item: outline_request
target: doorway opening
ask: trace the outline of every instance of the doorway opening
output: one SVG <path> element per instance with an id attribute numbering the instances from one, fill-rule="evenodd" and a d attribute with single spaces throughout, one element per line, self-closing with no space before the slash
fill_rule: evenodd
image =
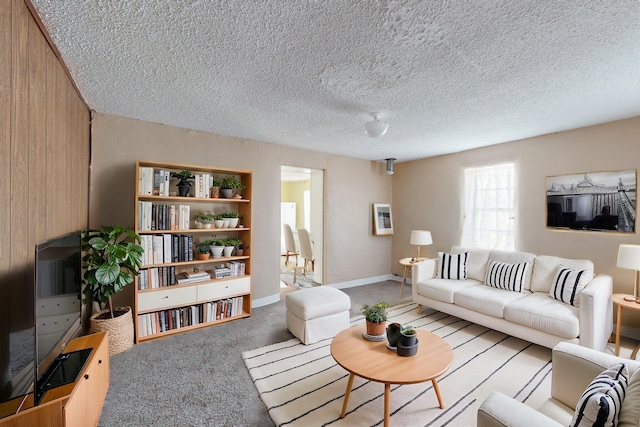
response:
<path id="1" fill-rule="evenodd" d="M 323 284 L 324 266 L 324 170 L 286 165 L 282 165 L 281 170 L 281 219 L 280 224 L 281 246 L 280 268 L 281 276 L 281 287 L 295 288 L 317 286 Z M 304 229 L 309 233 L 310 251 L 300 246 L 299 230 Z M 289 226 L 293 234 L 294 247 L 286 247 L 285 224 Z M 303 253 L 308 259 L 303 258 Z M 306 242 L 303 237 L 302 243 Z"/>

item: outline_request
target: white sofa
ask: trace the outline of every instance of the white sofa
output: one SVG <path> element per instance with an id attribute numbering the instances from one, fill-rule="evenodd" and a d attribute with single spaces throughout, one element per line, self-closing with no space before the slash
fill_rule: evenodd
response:
<path id="1" fill-rule="evenodd" d="M 438 259 L 429 259 L 414 264 L 412 268 L 412 298 L 419 306 L 419 310 L 426 306 L 552 349 L 558 342 L 570 342 L 602 351 L 610 337 L 613 326 L 611 297 L 612 291 L 612 278 L 607 275 L 594 275 L 593 263 L 588 260 L 576 260 L 528 253 L 477 249 L 470 249 L 454 246 L 450 254 L 468 253 L 466 280 L 439 279 L 438 268 Z M 577 270 L 586 270 L 589 274 L 586 285 L 579 295 L 579 307 L 574 306 L 550 297 L 549 290 L 560 265 Z M 522 291 L 517 292 L 484 285 L 487 266 L 491 260 L 511 264 L 529 262 L 529 266 Z"/>
<path id="2" fill-rule="evenodd" d="M 552 351 L 552 380 L 550 397 L 538 408 L 534 409 L 495 390 L 482 404 L 477 413 L 477 427 L 515 426 L 520 427 L 551 427 L 568 426 L 572 419 L 577 403 L 592 380 L 607 368 L 621 362 L 627 365 L 630 381 L 619 414 L 619 427 L 640 426 L 640 371 L 637 376 L 633 374 L 640 369 L 640 362 L 622 358 L 569 343 L 559 343 Z"/>

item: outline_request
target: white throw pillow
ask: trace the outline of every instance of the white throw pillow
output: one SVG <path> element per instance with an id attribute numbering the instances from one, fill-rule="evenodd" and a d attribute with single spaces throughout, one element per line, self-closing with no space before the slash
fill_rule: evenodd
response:
<path id="1" fill-rule="evenodd" d="M 490 259 L 485 280 L 485 284 L 492 287 L 514 291 L 518 292 L 522 292 L 530 265 L 528 262 L 515 264 L 499 262 Z"/>
<path id="2" fill-rule="evenodd" d="M 551 288 L 549 292 L 550 297 L 576 307 L 579 307 L 580 294 L 593 275 L 586 270 L 573 270 L 563 265 L 560 265 L 552 282 Z"/>
<path id="3" fill-rule="evenodd" d="M 467 269 L 468 253 L 452 254 L 438 252 L 438 270 L 437 277 L 444 279 L 465 280 L 467 279 Z"/>
<path id="4" fill-rule="evenodd" d="M 589 385 L 579 400 L 572 420 L 569 427 L 604 426 L 616 426 L 628 385 L 628 372 L 626 364 L 620 363 L 609 368 L 596 377 Z"/>
<path id="5" fill-rule="evenodd" d="M 640 368 L 633 373 L 630 379 L 625 398 L 624 398 L 620 412 L 618 427 L 636 427 L 640 426 Z"/>

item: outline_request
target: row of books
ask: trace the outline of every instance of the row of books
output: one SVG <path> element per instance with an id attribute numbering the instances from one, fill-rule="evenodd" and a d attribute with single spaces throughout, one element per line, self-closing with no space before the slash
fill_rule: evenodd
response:
<path id="1" fill-rule="evenodd" d="M 138 315 L 138 336 L 142 337 L 198 324 L 202 323 L 203 314 L 202 313 L 202 305 L 194 305 Z"/>
<path id="2" fill-rule="evenodd" d="M 167 267 L 158 267 L 146 269 L 140 269 L 138 273 L 138 289 L 141 290 L 170 286 L 176 284 L 175 266 L 171 266 Z"/>
<path id="3" fill-rule="evenodd" d="M 178 205 L 156 204 L 146 201 L 138 201 L 138 230 L 142 231 L 149 230 L 188 230 L 190 226 L 190 205 Z"/>
<path id="4" fill-rule="evenodd" d="M 196 305 L 164 310 L 138 315 L 138 336 L 141 337 L 156 334 L 189 326 L 196 325 L 206 322 L 211 322 L 230 317 L 237 316 L 242 314 L 242 308 L 243 296 L 238 296 Z"/>
<path id="5" fill-rule="evenodd" d="M 160 169 L 155 169 L 151 167 L 140 167 L 139 172 L 138 195 L 169 196 L 171 171 Z M 202 173 L 200 174 L 193 174 L 194 177 L 192 187 L 194 197 L 199 198 L 210 198 L 210 190 L 213 185 L 214 178 L 212 174 L 208 173 Z"/>
<path id="6" fill-rule="evenodd" d="M 159 234 L 157 235 L 141 235 L 140 245 L 143 247 L 144 251 L 142 259 L 142 265 L 164 264 L 168 263 L 193 261 L 193 236 L 188 235 L 170 234 Z"/>
<path id="7" fill-rule="evenodd" d="M 140 167 L 139 171 L 138 195 L 146 195 L 169 196 L 170 178 L 170 171 L 158 169 L 155 170 L 151 167 Z"/>

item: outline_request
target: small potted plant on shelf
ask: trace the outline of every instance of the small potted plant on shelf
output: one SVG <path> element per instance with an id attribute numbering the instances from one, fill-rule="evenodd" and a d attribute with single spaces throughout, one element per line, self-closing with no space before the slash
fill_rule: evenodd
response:
<path id="1" fill-rule="evenodd" d="M 210 197 L 213 198 L 219 198 L 220 191 L 221 181 L 214 178 L 213 183 L 210 189 Z"/>
<path id="2" fill-rule="evenodd" d="M 221 182 L 220 190 L 220 194 L 221 194 L 223 198 L 232 198 L 235 192 L 237 192 L 246 188 L 241 182 L 237 176 L 233 175 L 228 175 L 223 178 Z"/>
<path id="3" fill-rule="evenodd" d="M 222 215 L 220 214 L 216 215 L 214 215 L 214 220 L 213 225 L 214 223 L 214 228 L 219 229 L 223 228 L 224 223 L 224 219 Z"/>
<path id="4" fill-rule="evenodd" d="M 191 171 L 187 170 L 183 170 L 179 172 L 172 172 L 171 176 L 178 179 L 179 181 L 177 185 L 179 193 L 179 196 L 184 197 L 188 195 L 190 190 L 192 186 L 192 180 L 195 179 Z"/>
<path id="5" fill-rule="evenodd" d="M 387 317 L 387 308 L 389 307 L 388 303 L 382 301 L 371 306 L 366 304 L 362 306 L 361 311 L 366 320 L 366 333 L 370 336 L 376 337 L 384 335 Z"/>
<path id="6" fill-rule="evenodd" d="M 238 224 L 240 218 L 240 214 L 237 212 L 227 212 L 220 215 L 225 219 L 228 220 L 228 228 L 236 228 Z"/>
<path id="7" fill-rule="evenodd" d="M 208 260 L 211 254 L 210 245 L 206 241 L 196 246 L 197 252 L 198 252 L 196 256 L 198 260 Z"/>
<path id="8" fill-rule="evenodd" d="M 144 249 L 139 244 L 140 236 L 128 227 L 116 226 L 110 227 L 104 226 L 97 230 L 86 230 L 82 232 L 83 270 L 83 284 L 85 285 L 83 303 L 92 302 L 98 305 L 101 310 L 90 317 L 89 330 L 92 332 L 110 331 L 109 346 L 111 356 L 129 348 L 133 345 L 134 333 L 131 307 L 121 307 L 113 308 L 111 296 L 132 283 L 141 265 Z"/>
<path id="9" fill-rule="evenodd" d="M 235 240 L 233 239 L 224 239 L 223 242 L 224 246 L 223 255 L 225 257 L 230 257 L 235 248 L 235 244 L 234 246 Z"/>
<path id="10" fill-rule="evenodd" d="M 194 217 L 194 221 L 197 223 L 201 223 L 203 228 L 207 229 L 211 228 L 211 225 L 214 220 L 214 215 L 212 214 L 208 211 L 200 211 L 200 213 L 196 214 Z"/>
<path id="11" fill-rule="evenodd" d="M 223 253 L 225 243 L 223 239 L 217 239 L 214 235 L 213 237 L 215 238 L 207 240 L 203 243 L 209 244 L 211 254 L 214 259 L 221 258 Z"/>
<path id="12" fill-rule="evenodd" d="M 243 245 L 243 241 L 240 239 L 235 239 L 235 250 L 234 254 L 237 256 L 242 256 L 244 253 Z"/>

